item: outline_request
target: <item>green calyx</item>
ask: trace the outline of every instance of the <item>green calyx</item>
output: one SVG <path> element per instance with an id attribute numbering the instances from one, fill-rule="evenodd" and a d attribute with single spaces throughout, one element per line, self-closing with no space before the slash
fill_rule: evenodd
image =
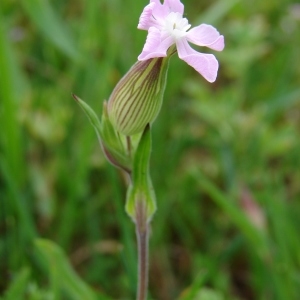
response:
<path id="1" fill-rule="evenodd" d="M 113 91 L 108 102 L 108 112 L 109 118 L 116 130 L 125 135 L 130 136 L 142 132 L 147 124 L 152 124 L 161 109 L 166 82 L 169 61 L 169 57 L 165 57 L 163 58 L 155 58 L 144 61 L 140 61 L 136 62 L 124 77 L 119 82 Z"/>

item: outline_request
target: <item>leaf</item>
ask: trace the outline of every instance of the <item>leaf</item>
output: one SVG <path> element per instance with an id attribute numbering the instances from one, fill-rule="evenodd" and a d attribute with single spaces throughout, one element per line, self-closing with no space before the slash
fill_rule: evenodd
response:
<path id="1" fill-rule="evenodd" d="M 96 131 L 99 136 L 101 136 L 101 125 L 100 121 L 98 117 L 92 108 L 77 96 L 74 94 L 73 93 L 73 97 L 80 106 L 85 113 L 89 120 L 92 125 Z"/>
<path id="2" fill-rule="evenodd" d="M 253 247 L 257 252 L 260 257 L 266 258 L 269 254 L 267 242 L 268 242 L 266 235 L 253 226 L 248 219 L 242 211 L 236 206 L 234 202 L 230 201 L 230 199 L 220 191 L 216 185 L 207 178 L 200 173 L 198 169 L 192 169 L 191 174 L 197 181 L 203 192 L 206 192 L 217 205 L 230 217 L 231 221 L 235 224 L 248 240 Z"/>
<path id="3" fill-rule="evenodd" d="M 204 288 L 200 288 L 192 294 L 187 291 L 183 292 L 183 293 L 179 299 L 180 300 L 224 300 L 224 298 L 221 293 L 218 292 L 212 289 L 207 288 L 203 287 Z"/>
<path id="4" fill-rule="evenodd" d="M 4 296 L 3 300 L 7 300 L 24 299 L 24 296 L 29 278 L 30 274 L 30 272 L 26 267 L 19 272 L 7 290 Z"/>
<path id="5" fill-rule="evenodd" d="M 20 220 L 20 229 L 23 235 L 31 239 L 36 233 L 35 227 L 30 215 L 30 210 L 26 209 L 25 198 L 25 193 L 20 191 L 25 179 L 25 173 L 24 144 L 21 135 L 21 127 L 19 123 L 20 107 L 18 102 L 24 100 L 20 96 L 26 92 L 24 81 L 22 79 L 21 70 L 17 63 L 17 58 L 8 37 L 8 33 L 4 21 L 5 21 L 0 8 L 0 100 L 0 114 L 1 126 L 0 142 L 1 146 L 0 157 L 0 176 L 9 192 L 9 198 L 4 196 L 2 201 L 8 201 L 8 206 L 13 206 Z"/>
<path id="6" fill-rule="evenodd" d="M 151 134 L 151 129 L 148 123 L 142 135 L 138 146 L 134 156 L 132 175 L 132 181 L 128 189 L 125 209 L 129 216 L 135 221 L 136 219 L 136 208 L 138 201 L 146 205 L 147 220 L 149 221 L 152 217 L 156 210 L 156 199 L 149 172 L 149 162 L 151 154 L 152 145 Z"/>
<path id="7" fill-rule="evenodd" d="M 224 300 L 224 297 L 218 292 L 211 289 L 206 288 L 202 288 L 198 293 L 194 299 L 192 300 Z"/>
<path id="8" fill-rule="evenodd" d="M 15 61 L 16 59 L 9 41 L 7 32 L 3 22 L 1 11 L 0 12 L 0 86 L 0 92 L 1 106 L 0 115 L 2 127 L 1 131 L 4 135 L 0 137 L 4 152 L 7 158 L 7 164 L 9 168 L 9 172 L 15 179 L 17 184 L 22 184 L 22 168 L 24 168 L 24 164 L 22 160 L 22 147 L 18 122 L 18 118 L 19 108 L 17 99 L 18 93 L 16 92 L 21 86 L 19 79 L 19 76 L 16 76 L 16 65 L 11 63 Z"/>
<path id="9" fill-rule="evenodd" d="M 55 12 L 50 4 L 47 0 L 25 0 L 21 2 L 26 12 L 32 21 L 45 36 L 52 43 L 70 58 L 75 61 L 79 61 L 80 57 L 75 45 L 62 21 L 59 17 Z"/>
<path id="10" fill-rule="evenodd" d="M 36 239 L 35 244 L 38 249 L 42 254 L 46 260 L 49 266 L 49 270 L 52 283 L 52 289 L 57 298 L 60 299 L 59 295 L 60 295 L 61 290 L 65 291 L 72 299 L 77 300 L 75 299 L 82 300 L 82 299 L 89 300 L 93 300 L 97 299 L 104 300 L 110 299 L 102 295 L 97 297 L 94 292 L 75 272 L 68 261 L 67 257 L 59 246 L 52 242 L 44 239 Z"/>
<path id="11" fill-rule="evenodd" d="M 131 171 L 131 159 L 127 152 L 122 143 L 119 135 L 111 124 L 107 114 L 106 102 L 104 102 L 102 118 L 101 122 L 92 108 L 86 103 L 77 96 L 73 94 L 73 97 L 80 106 L 88 118 L 95 130 L 97 135 L 103 151 L 108 161 L 115 166 L 120 168 L 128 173 L 132 172 Z"/>

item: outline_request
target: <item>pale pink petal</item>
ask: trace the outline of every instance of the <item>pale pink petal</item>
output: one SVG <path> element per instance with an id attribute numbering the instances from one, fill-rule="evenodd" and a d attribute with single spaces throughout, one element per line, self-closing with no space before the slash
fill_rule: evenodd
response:
<path id="1" fill-rule="evenodd" d="M 153 10 L 153 16 L 154 20 L 160 21 L 158 20 L 164 20 L 167 16 L 169 13 L 168 7 L 163 4 L 158 0 L 151 0 L 151 3 L 155 3 L 155 6 Z"/>
<path id="2" fill-rule="evenodd" d="M 169 11 L 169 13 L 172 12 L 177 12 L 181 14 L 182 16 L 184 11 L 184 5 L 179 1 L 181 0 L 165 0 L 163 5 L 168 7 Z"/>
<path id="3" fill-rule="evenodd" d="M 216 80 L 218 69 L 218 62 L 213 54 L 206 54 L 200 53 L 191 48 L 188 43 L 186 39 L 180 39 L 176 41 L 178 54 L 179 58 L 183 60 L 192 67 L 204 77 L 207 81 L 212 82 Z"/>
<path id="4" fill-rule="evenodd" d="M 214 50 L 218 51 L 222 51 L 223 50 L 225 45 L 224 42 L 224 36 L 222 35 L 220 35 L 218 39 L 211 44 L 205 46 L 207 47 Z"/>
<path id="5" fill-rule="evenodd" d="M 147 30 L 151 27 L 151 21 L 153 10 L 155 6 L 155 4 L 156 3 L 152 2 L 146 6 L 143 11 L 141 15 L 139 20 L 138 29 Z"/>
<path id="6" fill-rule="evenodd" d="M 141 61 L 156 57 L 166 57 L 168 48 L 173 44 L 173 40 L 171 36 L 167 35 L 165 36 L 161 36 L 161 31 L 154 27 L 150 27 L 148 33 L 147 39 L 141 54 L 139 55 L 138 60 Z"/>
<path id="7" fill-rule="evenodd" d="M 205 24 L 200 24 L 202 25 L 193 28 L 188 32 L 186 37 L 188 41 L 189 41 L 199 46 L 205 46 L 217 51 L 222 51 L 224 48 L 224 37 L 221 35 L 219 33 L 213 26 Z"/>
<path id="8" fill-rule="evenodd" d="M 161 0 L 150 0 L 150 4 L 147 5 L 144 9 L 141 15 L 139 20 L 138 29 L 148 30 L 151 27 L 155 27 L 161 30 L 162 30 L 166 19 L 168 15 L 172 12 L 183 14 L 184 8 L 183 4 L 178 0 L 166 0 L 162 5 L 160 1 Z"/>

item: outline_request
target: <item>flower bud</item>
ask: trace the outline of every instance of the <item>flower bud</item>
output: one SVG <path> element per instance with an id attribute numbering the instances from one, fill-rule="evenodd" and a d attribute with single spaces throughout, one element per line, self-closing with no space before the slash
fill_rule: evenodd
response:
<path id="1" fill-rule="evenodd" d="M 136 62 L 124 77 L 119 82 L 116 86 L 111 95 L 108 102 L 108 113 L 110 121 L 117 131 L 128 136 L 142 132 L 146 125 L 153 122 L 158 114 L 161 108 L 166 81 L 169 57 L 161 57 L 142 61 Z"/>

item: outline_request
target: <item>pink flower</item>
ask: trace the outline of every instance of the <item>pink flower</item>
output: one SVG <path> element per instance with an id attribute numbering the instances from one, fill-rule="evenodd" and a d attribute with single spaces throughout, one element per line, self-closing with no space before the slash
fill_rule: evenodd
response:
<path id="1" fill-rule="evenodd" d="M 217 51 L 222 51 L 224 47 L 224 38 L 212 25 L 202 24 L 189 30 L 191 26 L 186 18 L 183 18 L 184 7 L 180 0 L 164 0 L 163 4 L 158 0 L 150 0 L 150 4 L 145 7 L 140 17 L 138 29 L 148 30 L 148 36 L 142 52 L 137 59 L 142 61 L 157 57 L 163 57 L 167 56 L 167 51 L 172 45 L 176 44 L 178 54 L 179 58 L 183 60 L 201 74 L 207 81 L 212 82 L 216 80 L 218 69 L 218 62 L 214 55 L 210 54 L 199 53 L 189 46 L 189 42 L 201 46 L 205 46 Z"/>

